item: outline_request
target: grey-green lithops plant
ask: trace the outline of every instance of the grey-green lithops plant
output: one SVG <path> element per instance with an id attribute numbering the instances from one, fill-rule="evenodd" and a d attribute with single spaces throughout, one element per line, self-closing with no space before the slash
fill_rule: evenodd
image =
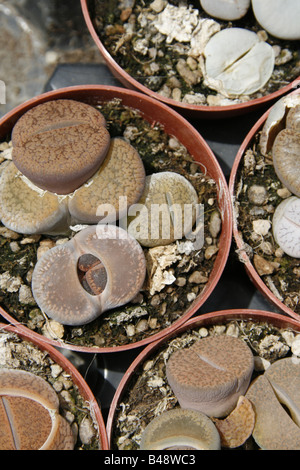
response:
<path id="1" fill-rule="evenodd" d="M 277 361 L 270 366 L 263 375 L 261 375 L 252 382 L 247 392 L 246 396 L 252 403 L 254 407 L 256 416 L 253 437 L 261 449 L 268 450 L 300 450 L 300 429 L 299 425 L 300 421 L 299 407 L 300 401 L 300 365 L 298 361 L 293 358 L 289 357 Z M 284 405 L 289 411 L 289 413 L 285 411 Z"/>
<path id="2" fill-rule="evenodd" d="M 59 399 L 54 389 L 42 378 L 32 373 L 19 369 L 10 369 L 2 368 L 0 371 L 0 449 L 5 450 L 74 450 L 75 441 L 72 430 L 68 422 L 59 414 Z"/>
<path id="3" fill-rule="evenodd" d="M 105 311 L 125 304 L 135 297 L 144 283 L 146 272 L 146 264 L 143 251 L 139 243 L 124 230 L 114 225 L 100 225 L 96 226 L 90 226 L 80 231 L 67 243 L 53 247 L 44 254 L 35 266 L 32 278 L 32 290 L 34 298 L 41 309 L 51 318 L 63 324 L 70 325 L 81 325 L 91 322 Z M 104 268 L 105 280 L 100 293 L 96 291 L 91 293 L 84 289 L 78 277 L 78 262 L 84 254 L 92 255 L 100 260 Z M 104 279 L 102 275 L 100 282 Z"/>
<path id="4" fill-rule="evenodd" d="M 152 420 L 145 429 L 142 436 L 140 448 L 142 450 L 220 450 L 220 436 L 214 424 L 210 418 L 203 413 L 193 410 L 184 410 L 180 408 L 177 408 L 164 412 Z"/>

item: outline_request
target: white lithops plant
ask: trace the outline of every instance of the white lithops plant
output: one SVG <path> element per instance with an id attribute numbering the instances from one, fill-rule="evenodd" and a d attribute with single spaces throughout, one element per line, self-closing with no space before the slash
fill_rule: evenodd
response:
<path id="1" fill-rule="evenodd" d="M 201 6 L 206 13 L 215 18 L 224 20 L 231 21 L 237 20 L 243 17 L 247 12 L 250 6 L 250 0 L 200 0 Z"/>
<path id="2" fill-rule="evenodd" d="M 288 40 L 300 40 L 300 4 L 299 0 L 252 0 L 252 9 L 258 23 L 270 34 L 278 38 Z"/>
<path id="3" fill-rule="evenodd" d="M 273 232 L 275 240 L 285 253 L 294 258 L 300 258 L 300 197 L 292 196 L 280 203 L 275 212 L 273 218 Z"/>
<path id="4" fill-rule="evenodd" d="M 254 32 L 241 28 L 236 27 L 222 30 L 211 37 L 206 46 L 204 51 L 205 61 L 204 72 L 206 84 L 211 88 L 223 94 L 228 97 L 235 97 L 252 94 L 262 88 L 269 80 L 273 72 L 275 61 L 274 49 L 266 42 L 260 40 L 259 36 Z"/>

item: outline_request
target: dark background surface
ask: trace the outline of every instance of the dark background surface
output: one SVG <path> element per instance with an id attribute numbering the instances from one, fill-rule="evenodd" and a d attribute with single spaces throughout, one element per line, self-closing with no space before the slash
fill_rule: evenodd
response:
<path id="1" fill-rule="evenodd" d="M 112 75 L 106 66 L 87 29 L 82 14 L 79 0 L 66 0 L 62 1 L 52 0 L 19 0 L 7 1 L 3 0 L 0 6 L 0 79 L 6 83 L 6 104 L 0 105 L 0 117 L 20 103 L 43 92 L 73 85 L 93 84 L 122 86 Z M 142 349 L 138 348 L 125 352 L 103 354 L 79 353 L 61 349 L 86 379 L 100 404 L 105 419 L 115 390 L 128 366 Z M 249 279 L 242 264 L 238 261 L 233 243 L 227 264 L 219 282 L 211 296 L 200 309 L 197 314 L 227 309 L 239 309 L 243 308 L 276 311 L 273 305 L 268 302 L 254 286 Z M 228 182 L 235 156 L 242 142 L 253 125 L 267 108 L 266 106 L 246 115 L 219 120 L 194 119 L 190 121 L 206 141 L 215 154 Z"/>

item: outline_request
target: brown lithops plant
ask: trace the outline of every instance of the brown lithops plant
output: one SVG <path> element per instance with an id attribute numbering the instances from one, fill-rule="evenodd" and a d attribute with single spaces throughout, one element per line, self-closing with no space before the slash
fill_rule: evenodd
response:
<path id="1" fill-rule="evenodd" d="M 246 396 L 251 402 L 255 411 L 255 424 L 253 432 L 253 437 L 260 448 L 266 450 L 300 450 L 300 415 L 299 411 L 300 397 L 300 364 L 295 362 L 293 358 L 286 358 L 277 361 L 270 366 L 264 374 L 260 376 L 252 382 L 247 392 Z"/>
<path id="2" fill-rule="evenodd" d="M 105 217 L 105 223 L 113 223 L 127 213 L 127 208 L 139 200 L 144 188 L 145 180 L 145 172 L 143 163 L 137 151 L 128 143 L 122 138 L 113 138 L 111 142 L 109 150 L 102 165 L 96 173 L 87 184 L 75 191 L 69 202 L 69 211 L 74 220 L 83 223 L 96 223 L 100 221 Z"/>
<path id="3" fill-rule="evenodd" d="M 39 105 L 29 110 L 18 120 L 13 129 L 12 136 L 13 149 L 12 156 L 14 162 L 18 169 L 31 181 L 40 188 L 59 194 L 67 194 L 72 192 L 89 179 L 97 170 L 105 157 L 109 147 L 110 136 L 105 126 L 105 120 L 102 114 L 90 105 L 72 100 L 63 99 L 50 101 Z"/>
<path id="4" fill-rule="evenodd" d="M 220 450 L 220 436 L 212 420 L 204 414 L 193 410 L 184 410 L 180 408 L 176 408 L 171 410 L 167 411 L 156 417 L 147 425 L 142 435 L 140 446 L 141 450 L 177 450 L 181 449 L 192 450 Z"/>
<path id="5" fill-rule="evenodd" d="M 0 369 L 0 450 L 73 450 L 74 446 L 74 437 L 70 426 L 66 420 L 59 414 L 59 401 L 55 391 L 44 379 L 29 372 L 21 370 L 7 369 Z"/>
<path id="6" fill-rule="evenodd" d="M 250 437 L 254 428 L 255 420 L 255 415 L 253 407 L 250 401 L 245 396 L 240 396 L 234 410 L 224 419 L 214 419 L 213 421 L 220 435 L 222 447 L 231 448 L 235 448 L 244 444 L 246 440 Z"/>
<path id="7" fill-rule="evenodd" d="M 100 225 L 88 227 L 79 232 L 68 242 L 50 249 L 43 255 L 34 268 L 32 279 L 32 290 L 34 298 L 41 309 L 51 318 L 63 324 L 72 325 L 80 325 L 88 323 L 96 318 L 106 310 L 128 303 L 140 290 L 144 282 L 146 271 L 146 264 L 143 251 L 137 241 L 121 228 L 111 225 Z M 100 294 L 96 292 L 90 293 L 85 290 L 78 277 L 78 260 L 85 254 L 91 255 L 100 260 L 105 270 L 101 277 L 103 282 Z"/>
<path id="8" fill-rule="evenodd" d="M 24 181 L 23 176 L 16 167 L 13 162 L 9 162 L 6 166 L 1 175 L 0 195 L 0 217 L 3 224 L 7 227 L 14 231 L 26 234 L 45 233 L 58 233 L 66 231 L 68 227 L 68 208 L 66 199 L 60 200 L 56 195 L 46 191 L 40 193 L 33 189 Z"/>
<path id="9" fill-rule="evenodd" d="M 202 412 L 212 417 L 220 418 L 228 415 L 234 408 L 240 395 L 244 395 L 249 384 L 253 370 L 254 359 L 251 351 L 244 341 L 234 337 L 225 335 L 205 337 L 194 343 L 191 347 L 178 350 L 171 355 L 166 366 L 167 379 L 181 407 L 187 409 L 194 409 Z"/>

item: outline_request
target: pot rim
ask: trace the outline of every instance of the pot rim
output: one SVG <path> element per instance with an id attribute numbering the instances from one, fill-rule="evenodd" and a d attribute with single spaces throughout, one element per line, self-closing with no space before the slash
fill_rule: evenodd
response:
<path id="1" fill-rule="evenodd" d="M 228 185 L 232 203 L 233 225 L 233 237 L 239 251 L 239 255 L 249 277 L 254 284 L 270 302 L 283 312 L 296 320 L 300 321 L 300 316 L 287 306 L 275 296 L 263 281 L 257 272 L 244 248 L 244 244 L 238 228 L 238 223 L 236 213 L 234 207 L 236 177 L 240 163 L 251 141 L 257 133 L 263 126 L 272 108 L 272 105 L 258 120 L 250 130 L 241 145 L 235 158 L 231 171 Z M 295 89 L 290 95 L 300 93 L 300 89 Z"/>
<path id="2" fill-rule="evenodd" d="M 72 363 L 57 349 L 43 341 L 42 339 L 33 334 L 29 329 L 26 332 L 17 325 L 0 323 L 0 330 L 4 330 L 18 335 L 22 339 L 30 342 L 43 351 L 46 351 L 52 359 L 66 371 L 71 377 L 73 382 L 78 388 L 80 393 L 90 406 L 90 412 L 93 417 L 95 417 L 98 427 L 100 443 L 101 443 L 101 450 L 108 450 L 108 440 L 104 421 L 101 410 L 89 386 L 82 376 Z"/>
<path id="3" fill-rule="evenodd" d="M 227 309 L 225 310 L 215 311 L 197 316 L 192 318 L 182 325 L 176 330 L 161 339 L 150 344 L 142 350 L 130 365 L 124 374 L 117 388 L 110 406 L 106 426 L 109 448 L 111 450 L 111 442 L 115 415 L 117 407 L 122 397 L 126 390 L 126 387 L 133 375 L 144 361 L 157 349 L 164 343 L 189 329 L 201 326 L 210 326 L 223 321 L 227 322 L 231 320 L 266 321 L 271 323 L 275 326 L 282 328 L 291 328 L 300 331 L 300 323 L 291 318 L 275 312 L 253 309 Z"/>
<path id="4" fill-rule="evenodd" d="M 82 352 L 103 353 L 119 352 L 143 346 L 160 338 L 177 328 L 193 315 L 208 298 L 218 283 L 226 264 L 230 250 L 232 238 L 232 207 L 227 182 L 215 155 L 198 131 L 181 115 L 167 105 L 137 91 L 125 89 L 119 87 L 102 85 L 78 85 L 58 89 L 44 93 L 25 102 L 7 113 L 0 121 L 0 131 L 2 135 L 11 131 L 12 126 L 20 116 L 32 107 L 52 99 L 60 99 L 64 98 L 82 100 L 102 93 L 102 99 L 115 97 L 134 100 L 134 106 L 143 113 L 143 106 L 151 106 L 161 118 L 161 124 L 166 128 L 166 118 L 176 124 L 176 131 L 181 133 L 180 141 L 184 139 L 189 139 L 184 145 L 188 148 L 191 144 L 200 143 L 204 153 L 212 164 L 211 169 L 217 175 L 214 179 L 217 185 L 218 193 L 219 207 L 222 219 L 222 230 L 220 238 L 220 248 L 209 278 L 208 282 L 195 300 L 182 316 L 168 327 L 142 340 L 121 346 L 103 347 L 90 347 L 73 345 L 42 336 L 44 341 L 55 346 Z M 0 307 L 0 314 L 11 323 L 26 331 L 28 328 L 17 321 L 10 314 Z M 40 334 L 32 331 L 33 335 L 41 336 Z M 198 159 L 193 155 L 196 161 Z"/>
<path id="5" fill-rule="evenodd" d="M 208 106 L 187 104 L 162 96 L 146 87 L 136 80 L 117 64 L 111 55 L 104 46 L 97 33 L 90 17 L 87 4 L 89 0 L 80 0 L 84 19 L 90 34 L 112 74 L 125 86 L 131 89 L 138 90 L 159 101 L 163 102 L 176 109 L 182 112 L 205 118 L 212 119 L 221 118 L 243 114 L 250 112 L 277 99 L 287 93 L 292 89 L 298 86 L 300 82 L 300 76 L 287 85 L 276 91 L 262 97 L 247 101 L 247 102 L 224 106 Z"/>

